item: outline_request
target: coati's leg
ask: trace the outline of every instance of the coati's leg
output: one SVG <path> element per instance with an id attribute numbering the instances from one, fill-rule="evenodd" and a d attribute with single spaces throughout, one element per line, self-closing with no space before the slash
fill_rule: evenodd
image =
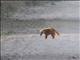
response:
<path id="1" fill-rule="evenodd" d="M 55 37 L 55 33 L 54 33 L 52 34 L 51 35 L 54 40 Z"/>
<path id="2" fill-rule="evenodd" d="M 47 39 L 48 35 L 46 33 L 45 35 L 45 39 Z"/>

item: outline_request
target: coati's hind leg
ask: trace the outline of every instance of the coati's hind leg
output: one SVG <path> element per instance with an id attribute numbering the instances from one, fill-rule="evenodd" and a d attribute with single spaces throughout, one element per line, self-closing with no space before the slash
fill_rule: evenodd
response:
<path id="1" fill-rule="evenodd" d="M 55 33 L 54 33 L 52 34 L 51 35 L 54 40 L 55 37 Z"/>

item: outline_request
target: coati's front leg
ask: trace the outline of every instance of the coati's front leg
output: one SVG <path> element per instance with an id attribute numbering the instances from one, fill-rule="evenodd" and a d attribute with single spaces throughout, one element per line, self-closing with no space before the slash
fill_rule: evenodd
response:
<path id="1" fill-rule="evenodd" d="M 45 35 L 45 39 L 47 39 L 48 35 L 46 33 Z"/>

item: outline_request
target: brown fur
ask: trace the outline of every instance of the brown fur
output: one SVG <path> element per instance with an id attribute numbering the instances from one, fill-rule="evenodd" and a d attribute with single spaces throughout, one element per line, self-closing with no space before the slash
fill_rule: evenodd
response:
<path id="1" fill-rule="evenodd" d="M 41 30 L 40 31 L 40 36 L 43 34 L 45 34 L 45 39 L 47 39 L 48 35 L 51 35 L 53 39 L 54 37 L 55 39 L 56 34 L 59 35 L 59 31 L 58 33 L 54 28 L 50 27 L 46 28 L 45 28 Z"/>

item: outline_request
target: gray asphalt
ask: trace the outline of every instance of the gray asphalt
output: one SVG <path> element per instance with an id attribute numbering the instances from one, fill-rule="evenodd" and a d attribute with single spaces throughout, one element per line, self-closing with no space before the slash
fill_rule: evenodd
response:
<path id="1" fill-rule="evenodd" d="M 45 40 L 44 38 L 44 34 L 43 36 L 39 36 L 39 34 L 19 34 L 4 36 L 1 37 L 1 59 L 4 60 L 78 60 L 80 59 L 79 55 L 80 55 L 79 51 L 80 49 L 80 45 L 79 47 L 80 38 L 79 40 L 80 35 L 76 33 L 77 34 L 62 34 L 54 39 L 52 39 L 49 35 L 48 39 Z"/>

